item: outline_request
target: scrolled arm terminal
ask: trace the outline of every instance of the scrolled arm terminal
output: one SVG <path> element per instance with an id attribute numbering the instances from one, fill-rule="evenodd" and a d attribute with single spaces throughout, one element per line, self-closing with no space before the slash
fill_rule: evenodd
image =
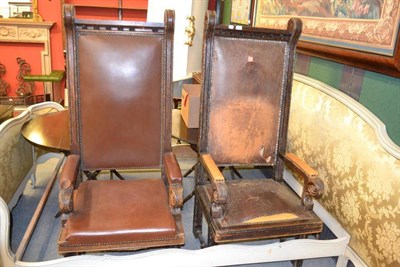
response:
<path id="1" fill-rule="evenodd" d="M 287 153 L 282 156 L 288 168 L 298 174 L 302 177 L 304 181 L 304 185 L 302 195 L 302 203 L 307 210 L 312 210 L 313 206 L 313 198 L 319 198 L 323 195 L 324 189 L 324 185 L 322 180 L 318 176 L 318 172 L 294 154 L 292 153 Z"/>

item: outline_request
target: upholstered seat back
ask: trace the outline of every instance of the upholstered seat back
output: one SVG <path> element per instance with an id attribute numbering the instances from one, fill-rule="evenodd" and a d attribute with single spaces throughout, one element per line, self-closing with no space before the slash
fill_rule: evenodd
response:
<path id="1" fill-rule="evenodd" d="M 245 30 L 225 29 L 218 25 L 213 34 L 211 49 L 205 51 L 207 60 L 213 68 L 206 66 L 205 73 L 209 86 L 204 87 L 208 91 L 203 94 L 203 128 L 202 136 L 205 146 L 202 146 L 202 152 L 210 153 L 217 164 L 233 165 L 252 164 L 275 165 L 279 149 L 285 147 L 288 102 L 286 94 L 290 95 L 291 68 L 293 55 L 293 36 L 300 34 L 300 27 L 295 31 L 278 34 L 250 33 Z"/>
<path id="2" fill-rule="evenodd" d="M 161 98 L 166 88 L 160 77 L 167 75 L 167 61 L 171 62 L 170 55 L 166 53 L 167 43 L 165 39 L 166 34 L 161 24 L 157 27 L 150 29 L 143 27 L 138 24 L 130 26 L 125 22 L 122 30 L 115 26 L 80 27 L 75 24 L 74 45 L 75 51 L 73 60 L 76 66 L 73 70 L 75 84 L 72 103 L 74 121 L 72 125 L 73 130 L 75 124 L 77 131 L 72 134 L 73 149 L 82 156 L 82 168 L 86 170 L 139 168 L 144 167 L 160 167 L 162 160 L 161 154 L 168 149 L 169 130 L 166 126 L 167 120 L 171 118 L 165 115 L 170 103 Z"/>

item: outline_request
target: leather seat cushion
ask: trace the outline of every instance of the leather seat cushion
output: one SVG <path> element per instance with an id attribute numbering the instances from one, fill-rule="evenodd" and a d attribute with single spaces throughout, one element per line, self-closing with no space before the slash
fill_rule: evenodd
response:
<path id="1" fill-rule="evenodd" d="M 114 180 L 86 181 L 81 183 L 76 193 L 74 205 L 74 211 L 68 219 L 64 228 L 65 232 L 65 236 L 68 246 L 75 245 L 79 246 L 123 243 L 142 242 L 160 240 L 176 239 L 176 227 L 174 219 L 170 211 L 166 189 L 162 179 L 141 179 L 139 180 Z"/>
<path id="2" fill-rule="evenodd" d="M 316 224 L 322 226 L 320 219 L 311 211 L 307 211 L 301 203 L 301 199 L 288 187 L 284 183 L 280 183 L 270 179 L 250 179 L 248 180 L 236 180 L 226 181 L 228 192 L 228 199 L 223 217 L 214 219 L 214 223 L 223 229 L 232 227 L 253 225 L 258 228 L 264 226 L 281 228 L 286 224 L 290 225 L 294 221 L 301 224 Z M 205 203 L 210 203 L 212 200 L 212 186 L 209 184 L 199 187 L 201 200 Z"/>

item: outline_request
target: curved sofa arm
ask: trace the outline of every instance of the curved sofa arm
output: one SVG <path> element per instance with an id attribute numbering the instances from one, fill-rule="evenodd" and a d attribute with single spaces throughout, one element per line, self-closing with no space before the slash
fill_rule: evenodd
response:
<path id="1" fill-rule="evenodd" d="M 211 207 L 211 211 L 213 218 L 219 218 L 223 216 L 223 214 L 228 195 L 227 188 L 225 183 L 225 179 L 223 175 L 218 168 L 218 167 L 210 154 L 201 154 L 200 157 L 201 162 L 204 168 L 209 175 L 213 190 L 213 202 Z"/>
<path id="2" fill-rule="evenodd" d="M 287 154 L 281 155 L 289 169 L 298 174 L 302 177 L 304 181 L 304 185 L 302 195 L 302 203 L 308 210 L 312 210 L 313 206 L 313 198 L 317 198 L 321 197 L 324 191 L 324 185 L 322 180 L 318 176 L 318 172 L 311 167 L 300 158 L 295 155 L 296 154 L 290 153 L 285 153 Z"/>
<path id="3" fill-rule="evenodd" d="M 60 212 L 66 214 L 70 213 L 73 209 L 73 193 L 78 175 L 79 170 L 80 156 L 76 155 L 69 155 L 67 158 L 60 176 L 59 185 L 59 206 Z"/>
<path id="4" fill-rule="evenodd" d="M 27 109 L 32 117 L 36 116 L 41 115 L 47 114 L 64 110 L 64 107 L 56 102 L 46 101 L 47 102 L 43 102 L 32 105 L 27 108 L 29 109 Z"/>
<path id="5" fill-rule="evenodd" d="M 165 171 L 168 183 L 169 191 L 169 202 L 171 207 L 175 212 L 179 213 L 182 207 L 183 203 L 183 188 L 182 181 L 183 179 L 181 170 L 175 155 L 173 152 L 168 152 L 164 154 Z"/>

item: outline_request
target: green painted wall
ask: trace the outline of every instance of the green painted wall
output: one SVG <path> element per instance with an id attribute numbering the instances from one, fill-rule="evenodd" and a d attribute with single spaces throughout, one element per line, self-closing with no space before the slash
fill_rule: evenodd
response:
<path id="1" fill-rule="evenodd" d="M 396 144 L 400 145 L 400 79 L 379 74 L 372 72 L 366 72 L 364 76 L 362 89 L 359 101 L 385 123 L 388 134 Z"/>
<path id="2" fill-rule="evenodd" d="M 400 79 L 372 72 L 366 71 L 364 75 L 359 102 L 362 104 L 378 117 L 386 126 L 389 137 L 398 145 L 400 145 Z M 343 66 L 342 64 L 317 58 L 311 58 L 308 75 L 311 77 L 326 83 L 336 88 L 338 88 L 340 84 Z"/>
<path id="3" fill-rule="evenodd" d="M 230 0 L 225 0 L 224 3 L 223 14 L 222 23 L 227 25 L 230 24 L 231 10 L 232 5 L 232 1 Z"/>
<path id="4" fill-rule="evenodd" d="M 330 85 L 335 88 L 339 88 L 343 70 L 343 65 L 328 61 L 317 58 L 311 58 L 311 59 L 308 72 L 308 76 L 323 82 Z"/>

